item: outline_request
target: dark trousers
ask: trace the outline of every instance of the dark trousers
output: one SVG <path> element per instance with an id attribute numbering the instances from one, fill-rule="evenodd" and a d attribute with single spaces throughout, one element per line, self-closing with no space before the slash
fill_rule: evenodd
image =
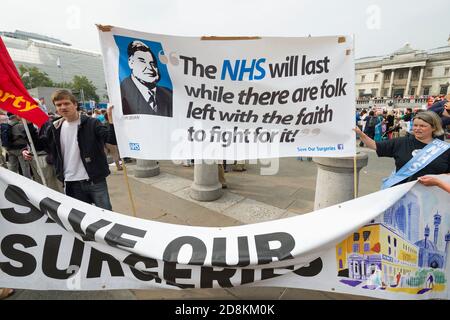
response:
<path id="1" fill-rule="evenodd" d="M 91 181 L 85 180 L 83 181 L 65 182 L 65 191 L 66 195 L 87 203 L 92 204 L 98 207 L 108 210 L 112 210 L 112 206 L 110 200 L 106 180 L 95 183 Z"/>
<path id="2" fill-rule="evenodd" d="M 375 128 L 366 128 L 365 132 L 364 133 L 372 139 L 374 139 L 375 135 Z"/>

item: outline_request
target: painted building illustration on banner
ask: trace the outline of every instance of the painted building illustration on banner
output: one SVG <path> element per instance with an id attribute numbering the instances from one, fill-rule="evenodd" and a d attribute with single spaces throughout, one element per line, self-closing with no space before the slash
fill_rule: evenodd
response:
<path id="1" fill-rule="evenodd" d="M 338 275 L 340 282 L 349 286 L 372 290 L 382 290 L 415 294 L 423 294 L 432 290 L 440 292 L 445 291 L 447 285 L 446 272 L 449 268 L 450 233 L 447 229 L 448 223 L 442 225 L 444 214 L 438 210 L 425 210 L 428 212 L 420 212 L 419 200 L 417 196 L 410 192 L 394 205 L 384 212 L 380 221 L 375 221 L 363 227 L 339 244 L 336 248 Z"/>

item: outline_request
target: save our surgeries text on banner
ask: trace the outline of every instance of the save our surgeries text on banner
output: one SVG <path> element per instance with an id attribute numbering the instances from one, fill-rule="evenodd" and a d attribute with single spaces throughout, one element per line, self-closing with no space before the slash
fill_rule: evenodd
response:
<path id="1" fill-rule="evenodd" d="M 347 36 L 293 38 L 271 37 L 232 38 L 216 37 L 185 37 L 151 34 L 110 27 L 99 32 L 103 55 L 109 95 L 114 108 L 114 120 L 121 156 L 143 159 L 199 159 L 234 160 L 297 156 L 336 157 L 354 156 L 355 152 L 354 133 L 354 72 L 353 39 Z"/>
<path id="2" fill-rule="evenodd" d="M 252 286 L 301 288 L 389 299 L 449 299 L 450 252 L 450 194 L 436 187 L 427 187 L 411 182 L 304 215 L 256 224 L 217 228 L 196 227 L 170 224 L 135 218 L 95 207 L 66 196 L 0 167 L 0 287 L 9 287 L 42 290 L 74 290 L 223 288 L 242 286 Z M 441 176 L 445 181 L 450 182 L 450 176 Z"/>

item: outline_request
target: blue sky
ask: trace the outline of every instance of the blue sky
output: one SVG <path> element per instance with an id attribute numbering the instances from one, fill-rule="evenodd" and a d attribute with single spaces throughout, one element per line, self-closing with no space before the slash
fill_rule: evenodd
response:
<path id="1" fill-rule="evenodd" d="M 447 45 L 447 40 L 450 34 L 450 26 L 445 13 L 450 13 L 450 1 L 446 0 L 411 1 L 401 0 L 394 1 L 382 0 L 349 0 L 343 1 L 321 0 L 220 0 L 130 0 L 126 1 L 118 0 L 61 0 L 57 2 L 53 0 L 27 1 L 23 0 L 2 0 L 1 8 L 3 12 L 18 13 L 2 15 L 0 30 L 5 31 L 24 30 L 49 35 L 70 43 L 75 47 L 100 52 L 99 43 L 95 23 L 108 24 L 148 32 L 168 34 L 197 36 L 206 35 L 311 36 L 346 34 L 355 36 L 356 57 L 389 54 L 409 42 L 414 49 L 429 49 Z"/>

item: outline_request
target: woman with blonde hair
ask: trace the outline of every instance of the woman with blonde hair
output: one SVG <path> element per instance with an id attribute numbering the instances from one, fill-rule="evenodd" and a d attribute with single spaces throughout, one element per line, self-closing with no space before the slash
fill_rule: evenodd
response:
<path id="1" fill-rule="evenodd" d="M 395 139 L 376 142 L 362 132 L 359 128 L 353 129 L 360 137 L 367 147 L 375 151 L 379 157 L 391 157 L 395 159 L 396 172 L 398 173 L 402 169 L 402 175 L 406 167 L 410 166 L 410 160 L 417 160 L 415 156 L 430 144 L 439 146 L 440 153 L 428 153 L 419 159 L 420 165 L 415 164 L 415 171 L 409 170 L 402 180 L 398 180 L 394 185 L 415 180 L 420 177 L 426 175 L 433 175 L 450 173 L 450 144 L 439 140 L 444 140 L 444 131 L 442 128 L 440 119 L 434 112 L 428 111 L 418 113 L 414 118 L 412 134 Z"/>

